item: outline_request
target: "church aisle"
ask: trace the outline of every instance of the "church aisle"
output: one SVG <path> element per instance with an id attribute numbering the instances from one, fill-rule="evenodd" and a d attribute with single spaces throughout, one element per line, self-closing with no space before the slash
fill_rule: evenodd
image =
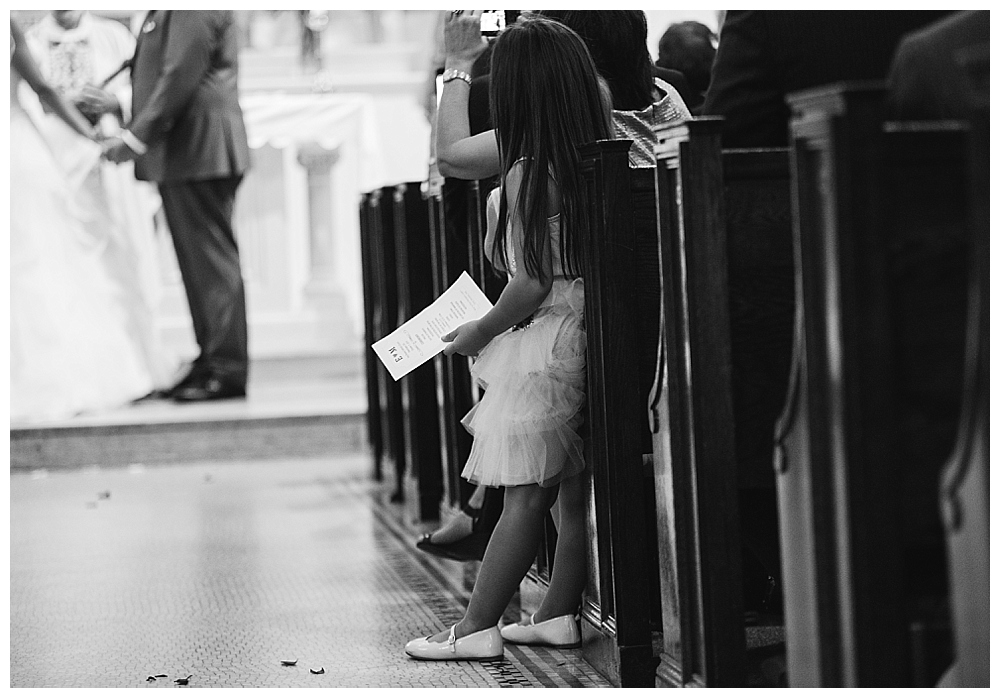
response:
<path id="1" fill-rule="evenodd" d="M 507 646 L 503 662 L 429 663 L 408 659 L 401 648 L 410 639 L 459 620 L 479 564 L 439 560 L 415 550 L 416 531 L 404 522 L 403 512 L 369 480 L 370 457 L 354 455 L 287 461 L 219 462 L 164 466 L 11 473 L 10 485 L 10 666 L 12 687 L 174 687 L 174 679 L 190 676 L 190 687 L 603 687 L 609 684 L 583 660 L 579 650 L 555 651 Z"/>

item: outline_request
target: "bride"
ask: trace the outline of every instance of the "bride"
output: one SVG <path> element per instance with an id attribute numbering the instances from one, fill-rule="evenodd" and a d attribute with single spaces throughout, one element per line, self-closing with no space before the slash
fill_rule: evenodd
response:
<path id="1" fill-rule="evenodd" d="M 10 135 L 10 264 L 10 400 L 12 424 L 59 419 L 83 412 L 120 405 L 149 393 L 154 383 L 140 356 L 140 350 L 126 332 L 127 315 L 102 267 L 99 250 L 92 245 L 72 209 L 69 187 L 51 152 L 18 100 L 17 91 L 23 79 L 43 103 L 84 138 L 97 139 L 91 125 L 44 80 L 28 49 L 19 26 L 11 18 Z M 101 147 L 93 143 L 93 162 L 97 164 Z"/>
<path id="2" fill-rule="evenodd" d="M 21 88 L 21 103 L 52 151 L 72 190 L 72 208 L 92 244 L 101 247 L 104 269 L 128 315 L 127 330 L 142 351 L 142 357 L 158 388 L 169 383 L 177 366 L 164 349 L 155 322 L 157 305 L 162 294 L 154 216 L 161 203 L 153 185 L 136 180 L 132 163 L 115 164 L 103 160 L 94 166 L 92 142 L 81 138 L 61 118 L 45 113 L 32 91 Z M 25 34 L 27 44 L 45 81 L 85 113 L 103 136 L 117 135 L 130 116 L 131 82 L 122 63 L 134 55 L 136 40 L 121 23 L 80 10 L 51 10 Z"/>

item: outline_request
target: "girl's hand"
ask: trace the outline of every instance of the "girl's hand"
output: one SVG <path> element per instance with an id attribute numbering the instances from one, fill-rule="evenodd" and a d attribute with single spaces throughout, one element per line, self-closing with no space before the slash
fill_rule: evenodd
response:
<path id="1" fill-rule="evenodd" d="M 441 340 L 449 343 L 444 350 L 444 355 L 451 355 L 457 353 L 467 356 L 475 356 L 491 341 L 492 337 L 480 328 L 478 321 L 471 321 L 442 336 Z"/>
<path id="2" fill-rule="evenodd" d="M 482 11 L 466 11 L 452 11 L 446 18 L 444 28 L 445 66 L 451 68 L 458 68 L 457 62 L 469 66 L 488 48 L 488 41 L 481 35 L 480 15 Z"/>

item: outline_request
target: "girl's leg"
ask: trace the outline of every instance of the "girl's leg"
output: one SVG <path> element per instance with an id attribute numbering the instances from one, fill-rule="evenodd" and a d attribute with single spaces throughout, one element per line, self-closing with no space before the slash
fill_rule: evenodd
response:
<path id="1" fill-rule="evenodd" d="M 586 509 L 587 505 L 585 472 L 560 482 L 558 499 L 559 519 L 555 556 L 549 585 L 545 596 L 538 610 L 534 615 L 535 622 L 539 623 L 559 616 L 577 613 L 587 581 L 587 554 Z"/>
<path id="2" fill-rule="evenodd" d="M 503 511 L 488 544 L 466 613 L 455 629 L 457 638 L 497 625 L 504 611 L 535 558 L 540 543 L 544 519 L 557 493 L 557 488 L 542 488 L 536 484 L 506 488 Z M 435 642 L 444 641 L 448 635 L 447 630 L 431 638 Z"/>

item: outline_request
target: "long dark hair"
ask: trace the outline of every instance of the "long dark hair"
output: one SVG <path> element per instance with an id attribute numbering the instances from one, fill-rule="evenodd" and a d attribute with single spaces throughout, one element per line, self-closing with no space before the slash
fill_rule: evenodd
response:
<path id="1" fill-rule="evenodd" d="M 648 26 L 645 14 L 642 10 L 541 10 L 536 14 L 562 23 L 580 35 L 587 46 L 600 74 L 607 82 L 611 90 L 613 105 L 616 110 L 627 111 L 644 109 L 653 102 L 654 81 L 652 60 L 647 45 Z"/>
<path id="2" fill-rule="evenodd" d="M 509 204 L 518 213 L 524 228 L 523 259 L 525 270 L 534 278 L 543 278 L 543 255 L 549 242 L 549 176 L 554 179 L 560 201 L 561 248 L 556 252 L 567 275 L 579 276 L 582 266 L 582 249 L 578 240 L 587 225 L 587 207 L 584 184 L 578 168 L 578 146 L 610 137 L 605 105 L 602 101 L 596 68 L 585 45 L 579 36 L 564 25 L 544 18 L 525 18 L 501 32 L 493 48 L 490 90 L 491 111 L 504 175 L 521 159 L 523 168 L 522 183 L 517 201 L 508 204 L 505 184 L 501 185 L 499 231 L 506 231 Z M 506 235 L 498 232 L 494 245 L 494 254 L 509 268 Z"/>

